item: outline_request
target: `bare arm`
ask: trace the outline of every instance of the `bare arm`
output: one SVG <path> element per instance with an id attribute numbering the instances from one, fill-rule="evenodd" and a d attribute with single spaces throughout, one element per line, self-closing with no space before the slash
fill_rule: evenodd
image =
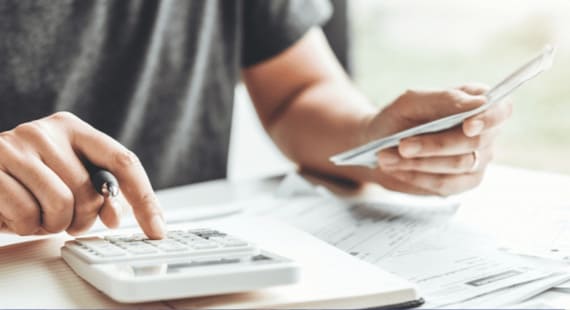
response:
<path id="1" fill-rule="evenodd" d="M 262 123 L 270 135 L 285 154 L 303 167 L 323 173 L 354 179 L 362 178 L 355 175 L 360 169 L 337 168 L 327 160 L 330 155 L 360 144 L 366 140 L 363 127 L 367 119 L 374 116 L 376 110 L 359 91 L 354 88 L 349 79 L 334 57 L 322 33 L 316 29 L 308 33 L 301 43 L 294 46 L 275 58 L 243 71 L 243 76 Z"/>
<path id="2" fill-rule="evenodd" d="M 270 60 L 243 70 L 242 74 L 259 116 L 265 128 L 284 153 L 303 168 L 329 175 L 361 182 L 373 181 L 394 190 L 420 194 L 435 194 L 446 195 L 472 188 L 480 182 L 485 168 L 492 157 L 492 143 L 496 135 L 496 128 L 510 115 L 511 104 L 501 105 L 465 121 L 463 126 L 440 133 L 410 138 L 402 142 L 399 148 L 385 151 L 379 154 L 381 167 L 376 169 L 353 167 L 336 167 L 327 160 L 331 155 L 401 130 L 447 115 L 475 108 L 485 102 L 485 87 L 478 85 L 468 85 L 455 89 L 431 91 L 407 91 L 381 111 L 373 107 L 353 85 L 336 60 L 320 30 L 314 28 L 293 46 Z M 477 159 L 480 165 L 473 166 L 475 153 L 479 155 Z"/>

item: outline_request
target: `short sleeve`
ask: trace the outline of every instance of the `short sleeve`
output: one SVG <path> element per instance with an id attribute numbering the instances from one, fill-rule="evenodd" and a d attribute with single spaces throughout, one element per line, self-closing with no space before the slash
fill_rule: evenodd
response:
<path id="1" fill-rule="evenodd" d="M 325 0 L 244 0 L 243 17 L 243 35 L 242 66 L 248 67 L 273 57 L 291 46 L 303 36 L 310 28 L 323 25 L 329 18 L 332 13 L 332 8 L 329 2 Z"/>

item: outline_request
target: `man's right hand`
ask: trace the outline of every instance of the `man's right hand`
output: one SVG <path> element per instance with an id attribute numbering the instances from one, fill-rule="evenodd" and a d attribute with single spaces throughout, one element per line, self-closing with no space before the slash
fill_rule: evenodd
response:
<path id="1" fill-rule="evenodd" d="M 165 231 L 163 216 L 157 200 L 145 171 L 136 155 L 116 141 L 68 112 L 58 112 L 48 117 L 20 125 L 11 131 L 0 132 L 0 228 L 22 235 L 53 233 L 65 231 L 71 234 L 78 234 L 87 230 L 92 226 L 98 215 L 108 227 L 115 227 L 119 224 L 121 208 L 114 200 L 105 198 L 97 193 L 93 187 L 83 161 L 87 161 L 112 173 L 117 177 L 123 195 L 132 207 L 137 220 L 145 233 L 151 238 L 163 238 Z"/>

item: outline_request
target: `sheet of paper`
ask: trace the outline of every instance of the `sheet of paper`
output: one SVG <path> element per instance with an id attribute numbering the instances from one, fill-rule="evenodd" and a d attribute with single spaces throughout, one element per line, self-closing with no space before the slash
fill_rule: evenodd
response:
<path id="1" fill-rule="evenodd" d="M 515 256 L 499 251 L 493 242 L 487 242 L 487 236 L 463 228 L 455 224 L 452 220 L 456 207 L 428 206 L 424 207 L 416 206 L 405 207 L 388 204 L 359 202 L 349 202 L 328 197 L 316 196 L 285 200 L 278 202 L 254 203 L 248 212 L 277 218 L 300 228 L 354 256 L 418 283 L 430 305 L 439 306 L 457 303 L 517 285 L 547 278 L 555 272 L 547 268 L 542 268 L 540 263 L 529 263 Z M 511 293 L 512 300 L 522 300 L 527 294 L 527 288 Z M 469 285 L 468 282 L 477 283 L 487 281 L 484 285 Z"/>
<path id="2" fill-rule="evenodd" d="M 455 211 L 455 207 L 411 207 L 405 208 L 388 204 L 349 203 L 336 199 L 316 196 L 299 199 L 256 201 L 247 209 L 248 213 L 270 216 L 282 220 L 310 233 L 316 237 L 371 263 L 376 263 L 384 258 L 418 250 L 408 248 L 419 238 L 431 231 L 436 231 L 442 234 L 449 228 L 449 220 Z M 438 248 L 442 244 L 432 244 L 428 246 Z"/>
<path id="3" fill-rule="evenodd" d="M 493 250 L 475 250 L 450 248 L 442 250 L 426 251 L 384 259 L 378 265 L 404 277 L 417 284 L 421 293 L 425 296 L 428 303 L 426 307 L 443 307 L 517 285 L 552 276 L 552 271 L 537 268 L 516 257 Z"/>
<path id="4" fill-rule="evenodd" d="M 524 301 L 536 296 L 556 286 L 560 283 L 570 279 L 570 274 L 566 273 L 555 273 L 545 278 L 532 282 L 517 285 L 488 294 L 481 297 L 472 299 L 458 304 L 454 304 L 449 307 L 457 309 L 476 308 L 492 308 L 509 306 L 510 307 Z M 543 309 L 543 307 L 539 308 L 528 305 L 521 304 L 515 309 Z M 549 309 L 554 309 L 553 305 L 546 308 Z"/>

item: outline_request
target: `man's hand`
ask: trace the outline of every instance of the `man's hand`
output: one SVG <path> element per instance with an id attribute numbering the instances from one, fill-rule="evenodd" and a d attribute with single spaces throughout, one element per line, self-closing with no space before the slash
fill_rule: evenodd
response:
<path id="1" fill-rule="evenodd" d="M 415 137 L 403 141 L 398 149 L 390 149 L 379 154 L 380 169 L 371 170 L 367 168 L 336 166 L 330 162 L 329 157 L 368 142 L 442 117 L 476 108 L 485 102 L 484 92 L 487 88 L 477 85 L 469 85 L 458 89 L 443 91 L 409 91 L 379 113 L 353 85 L 336 60 L 321 30 L 313 29 L 294 45 L 271 59 L 243 70 L 243 77 L 262 123 L 281 150 L 303 169 L 325 175 L 360 182 L 376 182 L 390 189 L 409 193 L 447 195 L 457 193 L 474 187 L 481 181 L 483 173 L 492 156 L 492 145 L 497 133 L 497 127 L 510 115 L 512 105 L 505 102 L 464 122 L 463 126 L 438 133 Z M 473 169 L 476 150 L 479 164 Z"/>
<path id="2" fill-rule="evenodd" d="M 0 133 L 0 229 L 7 230 L 22 235 L 54 233 L 66 230 L 69 234 L 77 234 L 85 231 L 91 227 L 98 216 L 109 227 L 118 227 L 121 210 L 119 205 L 111 199 L 105 199 L 95 191 L 90 181 L 90 177 L 82 162 L 86 161 L 110 171 L 118 178 L 122 193 L 133 208 L 136 218 L 146 234 L 151 238 L 161 238 L 164 234 L 164 224 L 163 217 L 156 198 L 145 171 L 137 157 L 118 142 L 69 113 L 60 112 L 48 117 L 20 125 L 12 130 Z"/>
<path id="3" fill-rule="evenodd" d="M 480 183 L 486 167 L 493 157 L 493 143 L 498 131 L 498 126 L 512 114 L 512 103 L 505 102 L 466 120 L 462 126 L 441 132 L 413 137 L 401 141 L 399 147 L 386 150 L 379 153 L 379 169 L 374 172 L 374 178 L 384 187 L 399 191 L 420 194 L 434 194 L 446 196 L 473 188 Z M 486 99 L 483 95 L 488 88 L 481 85 L 467 85 L 460 88 L 442 91 L 408 91 L 372 119 L 367 126 L 367 139 L 372 140 L 446 116 L 473 109 L 485 103 Z"/>

